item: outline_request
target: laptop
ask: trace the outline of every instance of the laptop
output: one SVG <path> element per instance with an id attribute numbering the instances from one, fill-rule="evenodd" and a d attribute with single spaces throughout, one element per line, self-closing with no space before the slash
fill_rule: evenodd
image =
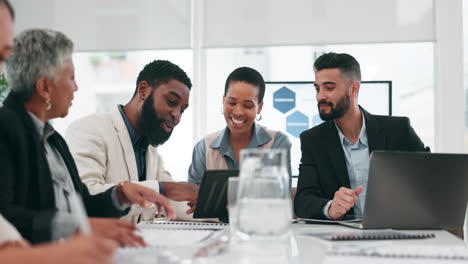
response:
<path id="1" fill-rule="evenodd" d="M 239 174 L 239 170 L 207 170 L 204 174 L 199 190 L 196 206 L 194 211 L 193 218 L 218 218 L 224 222 L 228 221 L 227 201 L 227 197 L 228 177 L 237 177 Z"/>
<path id="2" fill-rule="evenodd" d="M 340 222 L 340 224 L 363 229 L 434 229 L 459 230 L 463 227 L 468 198 L 468 154 L 445 154 L 421 152 L 392 152 L 376 151 L 371 154 L 366 198 L 362 222 Z"/>

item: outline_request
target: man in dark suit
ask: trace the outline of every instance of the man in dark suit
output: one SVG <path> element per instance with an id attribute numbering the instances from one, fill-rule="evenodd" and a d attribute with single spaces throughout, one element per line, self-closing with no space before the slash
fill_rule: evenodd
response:
<path id="1" fill-rule="evenodd" d="M 328 53 L 319 57 L 314 63 L 316 95 L 320 117 L 327 122 L 301 133 L 300 137 L 302 156 L 299 171 L 298 189 L 294 205 L 296 216 L 304 218 L 341 219 L 346 216 L 361 217 L 363 213 L 369 165 L 370 153 L 375 150 L 404 151 L 423 151 L 428 150 L 412 128 L 407 117 L 397 117 L 372 115 L 358 105 L 358 96 L 361 78 L 360 67 L 355 58 L 347 54 Z"/>

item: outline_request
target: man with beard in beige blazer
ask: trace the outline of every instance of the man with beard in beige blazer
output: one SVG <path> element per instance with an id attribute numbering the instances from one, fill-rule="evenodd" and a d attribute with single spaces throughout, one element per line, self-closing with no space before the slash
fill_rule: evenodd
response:
<path id="1" fill-rule="evenodd" d="M 157 150 L 157 146 L 164 143 L 170 136 L 174 127 L 179 123 L 182 114 L 188 106 L 191 82 L 185 72 L 176 65 L 168 61 L 156 60 L 146 65 L 139 75 L 137 81 L 136 90 L 130 102 L 124 106 L 118 105 L 112 112 L 103 114 L 96 114 L 79 119 L 72 123 L 67 130 L 66 139 L 77 166 L 82 182 L 86 184 L 91 194 L 103 192 L 111 187 L 126 181 L 138 183 L 156 190 L 177 203 L 173 204 L 176 209 L 176 215 L 178 219 L 188 219 L 193 207 L 198 194 L 198 186 L 190 183 L 175 183 L 169 173 L 164 168 L 163 161 Z M 153 219 L 158 208 L 144 209 L 134 205 L 125 218 L 134 222 Z"/>

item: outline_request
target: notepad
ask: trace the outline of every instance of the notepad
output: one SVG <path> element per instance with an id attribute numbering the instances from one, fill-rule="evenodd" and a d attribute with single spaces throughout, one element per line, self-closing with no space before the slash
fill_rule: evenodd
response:
<path id="1" fill-rule="evenodd" d="M 394 231 L 388 230 L 390 231 L 368 231 L 346 232 L 340 232 L 312 234 L 310 235 L 316 236 L 320 238 L 333 241 L 354 240 L 384 240 L 407 239 L 422 239 L 433 238 L 436 236 L 432 233 L 405 233 Z"/>
<path id="2" fill-rule="evenodd" d="M 171 229 L 175 229 L 180 230 L 187 229 L 191 229 L 214 230 L 222 230 L 228 228 L 228 224 L 222 223 L 200 222 L 173 221 L 150 221 L 148 222 L 142 222 L 138 224 L 138 228 L 150 228 Z"/>

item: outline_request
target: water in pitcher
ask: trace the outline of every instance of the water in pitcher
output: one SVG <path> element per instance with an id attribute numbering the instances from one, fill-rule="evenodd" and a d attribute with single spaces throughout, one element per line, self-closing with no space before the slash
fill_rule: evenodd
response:
<path id="1" fill-rule="evenodd" d="M 291 213 L 291 202 L 287 199 L 252 199 L 246 198 L 239 201 L 237 211 L 238 209 L 238 220 L 239 232 L 240 232 L 250 237 L 272 237 L 284 235 L 288 230 L 290 223 Z"/>
<path id="2" fill-rule="evenodd" d="M 286 168 L 286 150 L 258 149 L 248 149 L 241 151 L 241 166 L 237 204 L 237 230 L 241 238 L 247 240 L 254 238 L 266 239 L 285 235 L 288 231 L 292 213 L 290 195 L 288 174 Z"/>

